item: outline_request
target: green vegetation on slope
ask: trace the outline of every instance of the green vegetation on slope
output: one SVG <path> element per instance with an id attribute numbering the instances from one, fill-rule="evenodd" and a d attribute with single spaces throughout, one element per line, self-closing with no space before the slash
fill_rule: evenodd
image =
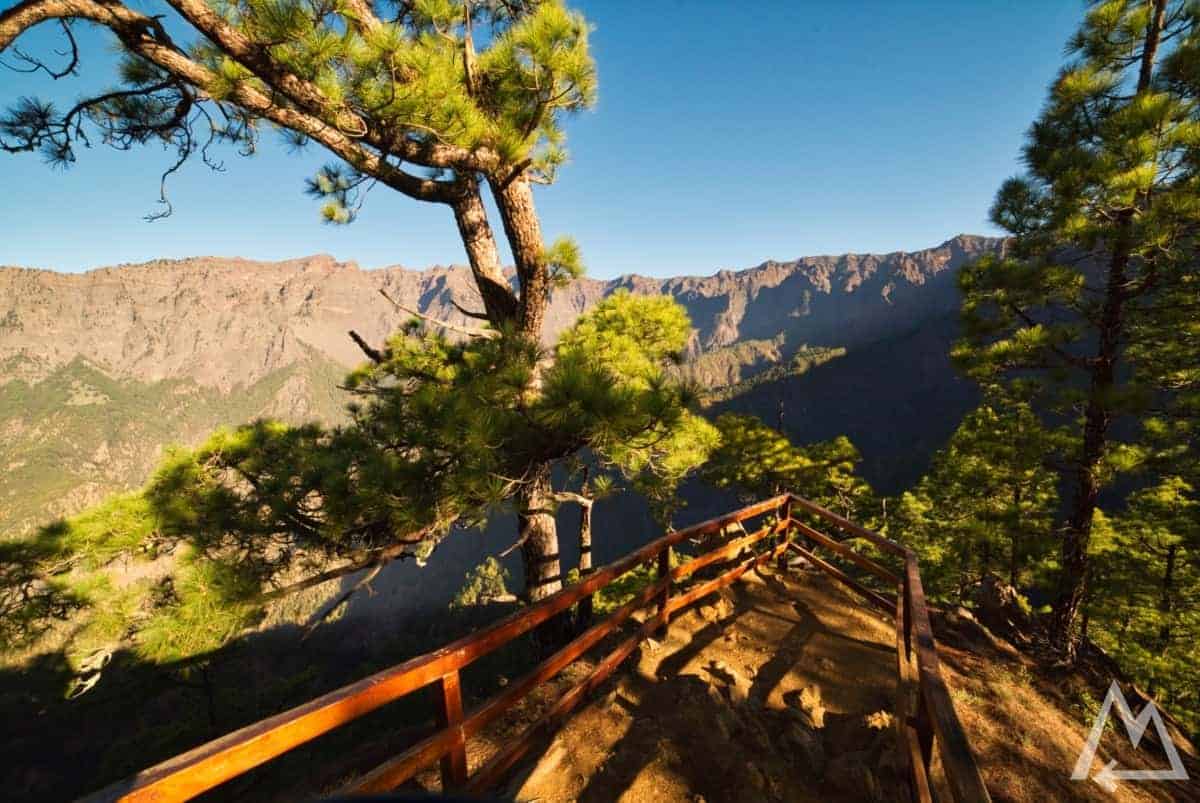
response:
<path id="1" fill-rule="evenodd" d="M 800 376 L 815 368 L 846 355 L 847 349 L 840 347 L 815 347 L 803 345 L 785 362 L 777 361 L 766 369 L 753 374 L 748 378 L 723 386 L 714 387 L 704 394 L 705 403 L 710 404 L 726 400 L 744 393 L 752 388 L 790 376 Z M 763 358 L 762 344 L 772 344 L 774 341 L 746 341 L 701 355 L 685 370 L 688 375 L 700 377 L 712 375 L 720 376 L 741 371 L 745 366 L 758 364 Z"/>
<path id="2" fill-rule="evenodd" d="M 312 419 L 334 422 L 344 418 L 344 395 L 335 388 L 345 369 L 312 350 L 306 360 L 274 372 L 247 387 L 239 386 L 225 392 L 186 380 L 147 382 L 113 377 L 79 357 L 34 383 L 17 379 L 0 386 L 0 523 L 0 534 L 15 535 L 41 524 L 54 515 L 68 515 L 104 498 L 107 494 L 139 487 L 158 460 L 163 444 L 193 445 L 218 426 L 236 424 L 262 416 L 273 416 L 292 421 Z M 7 375 L 17 373 L 9 362 L 0 373 Z"/>

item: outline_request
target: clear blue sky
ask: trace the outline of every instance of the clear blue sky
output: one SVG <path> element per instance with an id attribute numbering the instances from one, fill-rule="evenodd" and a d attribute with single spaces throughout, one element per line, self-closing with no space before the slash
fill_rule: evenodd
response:
<path id="1" fill-rule="evenodd" d="M 538 201 L 547 236 L 570 233 L 581 242 L 590 275 L 705 273 L 812 254 L 913 249 L 934 245 L 959 232 L 992 233 L 985 214 L 999 182 L 1018 170 L 1021 139 L 1063 57 L 1063 44 L 1083 12 L 1082 0 L 877 0 L 873 2 L 666 0 L 574 0 L 595 25 L 593 44 L 601 78 L 597 108 L 567 122 L 572 159 L 556 186 L 539 190 Z M 302 194 L 303 180 L 327 159 L 317 150 L 292 156 L 267 137 L 259 154 L 247 160 L 228 153 L 225 173 L 213 174 L 197 162 L 170 183 L 175 216 L 149 225 L 141 217 L 156 208 L 158 176 L 171 157 L 154 146 L 126 154 L 93 147 L 66 173 L 49 169 L 36 155 L 0 156 L 4 192 L 0 216 L 0 263 L 74 270 L 161 257 L 226 254 L 273 260 L 322 252 L 369 267 L 461 263 L 465 259 L 448 211 L 376 188 L 357 222 L 346 228 L 319 224 L 317 204 Z M 84 34 L 84 78 L 58 81 L 0 70 L 0 103 L 33 94 L 69 103 L 85 89 L 106 86 L 109 70 L 86 70 L 112 62 L 104 35 Z M 60 42 L 52 26 L 17 41 L 25 50 L 47 53 Z"/>

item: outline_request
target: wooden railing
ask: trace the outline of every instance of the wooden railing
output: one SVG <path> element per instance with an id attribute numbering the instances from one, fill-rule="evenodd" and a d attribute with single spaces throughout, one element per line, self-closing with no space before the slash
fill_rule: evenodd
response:
<path id="1" fill-rule="evenodd" d="M 88 796 L 87 801 L 165 801 L 191 798 L 362 716 L 425 687 L 433 688 L 439 719 L 439 730 L 349 784 L 339 795 L 392 790 L 435 762 L 440 762 L 443 789 L 477 794 L 495 788 L 505 774 L 653 633 L 668 626 L 671 614 L 731 583 L 749 571 L 793 549 L 896 620 L 898 671 L 896 731 L 911 773 L 914 800 L 930 800 L 929 769 L 935 737 L 950 790 L 958 803 L 990 801 L 940 672 L 916 560 L 909 550 L 799 497 L 786 493 L 665 536 L 582 578 L 580 582 L 464 638 L 203 745 Z M 658 578 L 621 606 L 470 713 L 465 712 L 459 674 L 468 665 L 591 596 L 627 572 L 653 560 Z M 471 774 L 468 769 L 466 741 L 627 622 L 637 610 L 652 605 L 656 610 L 608 653 L 583 680 L 570 687 L 535 723 Z M 842 529 L 851 539 L 862 538 L 904 562 L 902 577 L 792 516 L 798 508 Z M 672 568 L 671 549 L 685 541 L 702 538 L 757 517 L 765 518 L 760 529 L 720 545 Z M 814 554 L 818 546 L 830 550 L 898 590 L 894 604 Z M 710 565 L 737 558 L 741 560 L 715 578 L 677 588 L 680 581 Z M 795 533 L 813 543 L 811 550 L 794 541 Z M 781 533 L 762 550 L 752 548 Z"/>

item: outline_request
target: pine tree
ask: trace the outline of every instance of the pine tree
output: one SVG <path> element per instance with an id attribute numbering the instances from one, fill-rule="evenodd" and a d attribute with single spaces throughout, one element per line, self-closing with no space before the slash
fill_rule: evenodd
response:
<path id="1" fill-rule="evenodd" d="M 597 84 L 585 19 L 556 0 L 415 0 L 407 2 L 276 0 L 165 0 L 166 20 L 116 1 L 23 0 L 0 13 L 0 48 L 51 72 L 56 69 L 14 48 L 18 36 L 38 24 L 60 23 L 67 38 L 72 75 L 80 64 L 71 27 L 80 20 L 112 30 L 123 50 L 117 88 L 64 109 L 23 98 L 0 121 L 0 148 L 36 152 L 63 166 L 94 139 L 123 150 L 158 141 L 175 149 L 163 182 L 190 157 L 211 162 L 216 146 L 257 149 L 263 126 L 279 130 L 287 146 L 321 146 L 336 159 L 307 183 L 329 223 L 350 223 L 371 187 L 378 184 L 419 201 L 446 205 L 454 216 L 483 307 L 459 311 L 485 323 L 480 330 L 422 318 L 405 326 L 381 350 L 352 334 L 371 362 L 351 376 L 352 423 L 335 429 L 264 421 L 217 433 L 198 449 L 173 453 L 136 502 L 151 509 L 155 539 L 167 548 L 184 541 L 195 572 L 221 571 L 221 582 L 177 582 L 154 592 L 164 617 L 190 600 L 241 614 L 219 634 L 235 633 L 271 597 L 406 556 L 424 561 L 453 527 L 479 523 L 499 507 L 516 509 L 528 600 L 540 599 L 561 587 L 551 468 L 557 463 L 576 464 L 583 450 L 669 508 L 674 483 L 706 455 L 712 429 L 688 411 L 695 394 L 667 377 L 664 366 L 683 346 L 690 323 L 671 301 L 614 297 L 579 322 L 553 350 L 543 348 L 542 326 L 550 293 L 583 271 L 579 248 L 568 238 L 544 245 L 531 185 L 552 182 L 564 160 L 562 119 L 593 104 Z M 0 555 L 11 562 L 5 606 L 24 617 L 98 606 L 102 594 L 61 587 L 52 578 L 62 561 L 73 566 L 80 548 L 76 521 Z M 515 262 L 516 290 L 506 278 L 481 192 L 487 185 Z M 124 551 L 146 549 L 145 538 Z M 201 601 L 200 588 L 217 596 Z"/>
<path id="2" fill-rule="evenodd" d="M 972 374 L 987 382 L 1004 381 L 1061 424 L 1059 446 L 1051 457 L 1064 479 L 1066 499 L 1054 624 L 1054 646 L 1069 658 L 1075 654 L 1080 606 L 1086 595 L 1090 540 L 1100 492 L 1118 471 L 1132 468 L 1145 453 L 1143 441 L 1119 443 L 1115 434 L 1136 430 L 1164 376 L 1145 349 L 1171 299 L 1195 294 L 1194 236 L 1200 198 L 1197 193 L 1200 128 L 1197 111 L 1200 32 L 1195 4 L 1162 0 L 1106 0 L 1093 5 L 1068 47 L 1073 58 L 1053 83 L 1046 106 L 1030 130 L 1024 152 L 1027 174 L 1005 182 L 991 211 L 992 220 L 1013 234 L 1008 258 L 986 259 L 962 272 L 960 279 L 968 336 L 955 353 Z"/>
<path id="3" fill-rule="evenodd" d="M 889 518 L 888 531 L 917 550 L 927 588 L 932 594 L 957 601 L 968 587 L 987 573 L 1001 574 L 1016 588 L 1042 581 L 1051 556 L 1052 520 L 1058 502 L 1055 476 L 1042 464 L 1051 438 L 1028 404 L 994 397 L 966 416 L 945 447 L 935 456 L 931 468 L 914 489 L 902 495 Z"/>
<path id="4" fill-rule="evenodd" d="M 288 146 L 320 145 L 336 159 L 309 181 L 309 193 L 323 200 L 322 216 L 331 223 L 350 223 L 370 188 L 378 184 L 422 202 L 443 204 L 453 212 L 484 309 L 467 311 L 508 336 L 537 344 L 552 287 L 582 271 L 578 248 L 567 238 L 545 247 L 530 186 L 553 181 L 564 160 L 562 117 L 593 104 L 597 84 L 585 19 L 556 0 L 417 0 L 388 5 L 367 0 L 221 0 L 164 0 L 164 16 L 107 0 L 23 0 L 0 13 L 0 48 L 60 78 L 76 73 L 81 62 L 71 27 L 81 20 L 113 31 L 122 50 L 117 89 L 82 99 L 66 111 L 37 100 L 20 99 L 0 121 L 0 147 L 10 152 L 39 151 L 52 163 L 67 165 L 95 138 L 120 150 L 158 141 L 174 149 L 176 159 L 164 174 L 160 216 L 171 212 L 165 189 L 168 176 L 193 157 L 215 165 L 212 148 L 227 143 L 247 153 L 258 147 L 263 126 L 280 130 Z M 540 568 L 534 587 L 542 595 L 558 589 L 557 547 L 547 465 L 521 472 L 514 490 L 527 562 Z M 70 50 L 69 67 L 60 70 L 16 49 L 19 35 L 42 23 L 60 23 Z M 480 189 L 484 183 L 491 189 L 515 263 L 519 293 L 506 281 Z"/>
<path id="5" fill-rule="evenodd" d="M 328 580 L 366 570 L 368 579 L 393 559 L 427 560 L 454 528 L 482 524 L 496 511 L 509 508 L 525 474 L 543 466 L 592 467 L 604 477 L 583 489 L 589 502 L 620 477 L 669 516 L 678 483 L 707 457 L 719 438 L 714 427 L 691 410 L 698 398 L 690 387 L 672 378 L 674 361 L 692 330 L 684 309 L 667 296 L 643 297 L 621 292 L 596 305 L 560 337 L 553 360 L 525 339 L 490 335 L 454 341 L 414 320 L 345 382 L 353 397 L 350 423 L 334 428 L 263 421 L 218 431 L 197 449 L 172 451 L 140 494 L 126 495 L 25 539 L 0 544 L 0 641 L 9 647 L 28 642 L 55 618 L 75 617 L 72 653 L 86 658 L 89 648 L 129 641 L 144 660 L 182 659 L 216 648 L 256 622 L 269 603 Z M 114 562 L 178 555 L 171 572 L 161 579 L 116 587 L 107 570 Z M 528 599 L 536 599 L 538 571 L 525 551 Z M 544 514 L 553 519 L 554 506 L 579 495 L 557 491 Z M 324 611 L 331 615 L 348 597 L 342 596 Z M 537 373 L 538 393 L 528 392 Z"/>
<path id="6" fill-rule="evenodd" d="M 724 413 L 715 422 L 720 438 L 719 444 L 701 470 L 702 479 L 717 487 L 733 489 L 747 502 L 788 491 L 803 496 L 852 520 L 863 521 L 874 512 L 874 494 L 869 485 L 857 475 L 855 470 L 862 457 L 846 436 L 801 447 L 795 446 L 781 433 L 751 416 Z"/>

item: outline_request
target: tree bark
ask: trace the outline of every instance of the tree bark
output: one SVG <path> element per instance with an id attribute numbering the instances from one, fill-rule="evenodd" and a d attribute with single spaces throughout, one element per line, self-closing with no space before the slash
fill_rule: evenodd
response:
<path id="1" fill-rule="evenodd" d="M 520 284 L 520 300 L 518 321 L 520 332 L 534 340 L 540 336 L 550 289 L 548 269 L 544 262 L 544 245 L 530 184 L 523 176 L 504 183 L 493 179 L 489 181 L 513 255 Z"/>
<path id="2" fill-rule="evenodd" d="M 468 257 L 474 279 L 484 304 L 485 311 L 490 322 L 498 327 L 517 318 L 518 302 L 504 275 L 495 239 L 479 191 L 477 182 L 473 179 L 466 179 L 466 188 L 461 198 L 452 204 L 457 226 Z"/>
<path id="3" fill-rule="evenodd" d="M 1111 402 L 1121 339 L 1124 333 L 1123 309 L 1126 298 L 1127 269 L 1130 261 L 1134 210 L 1123 210 L 1113 240 L 1099 328 L 1099 340 L 1096 357 L 1092 360 L 1081 457 L 1076 467 L 1070 513 L 1062 544 L 1058 596 L 1054 608 L 1052 645 L 1069 663 L 1074 661 L 1080 635 L 1076 627 L 1079 611 L 1087 590 L 1088 548 L 1100 488 L 1099 469 L 1106 449 L 1112 416 Z M 1152 0 L 1153 14 L 1146 31 L 1136 95 L 1149 89 L 1165 16 L 1166 0 Z"/>
<path id="4" fill-rule="evenodd" d="M 544 464 L 535 468 L 532 479 L 521 486 L 517 493 L 518 525 L 518 536 L 521 542 L 525 581 L 524 598 L 531 603 L 539 601 L 561 589 L 562 585 L 558 540 L 555 522 L 549 464 Z"/>
<path id="5" fill-rule="evenodd" d="M 579 548 L 580 549 L 579 568 L 581 579 L 592 573 L 593 569 L 592 554 L 592 514 L 593 504 L 590 500 L 580 506 Z M 581 630 L 589 626 L 593 618 L 593 596 L 588 596 L 580 601 L 579 608 L 578 625 Z M 586 489 L 586 473 L 583 487 Z"/>
<path id="6" fill-rule="evenodd" d="M 1091 373 L 1081 456 L 1076 468 L 1070 511 L 1062 542 L 1058 595 L 1054 608 L 1052 645 L 1068 661 L 1074 660 L 1079 634 L 1075 631 L 1078 613 L 1086 592 L 1088 553 L 1093 520 L 1100 488 L 1100 465 L 1105 453 L 1112 416 L 1110 400 L 1122 331 L 1123 289 L 1129 257 L 1127 226 L 1123 227 L 1110 262 L 1100 326 L 1100 341 Z"/>
<path id="7" fill-rule="evenodd" d="M 1170 616 L 1174 608 L 1174 578 L 1178 546 L 1177 544 L 1172 544 L 1167 548 L 1166 561 L 1158 610 L 1162 614 L 1163 620 L 1160 625 L 1158 638 L 1160 650 L 1166 650 L 1170 645 L 1172 633 L 1172 624 L 1170 620 Z"/>
<path id="8" fill-rule="evenodd" d="M 1020 511 L 1021 501 L 1021 485 L 1014 485 L 1013 498 L 1014 511 L 1012 527 L 1010 531 L 1010 563 L 1009 568 L 1010 584 L 1015 590 L 1018 585 L 1020 567 L 1019 544 Z"/>

